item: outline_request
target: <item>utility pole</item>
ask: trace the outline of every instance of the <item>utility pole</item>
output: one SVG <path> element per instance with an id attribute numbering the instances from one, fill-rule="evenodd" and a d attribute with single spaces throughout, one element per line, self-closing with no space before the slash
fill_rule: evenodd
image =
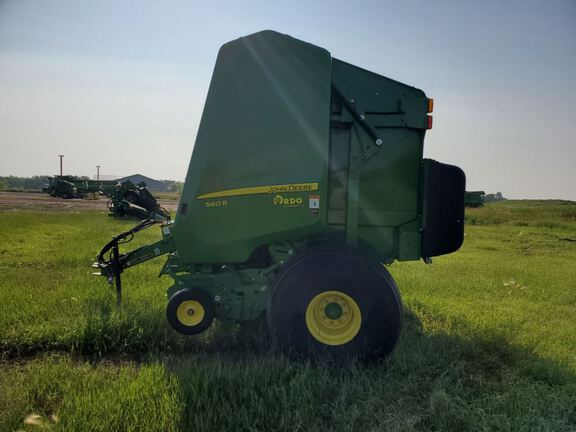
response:
<path id="1" fill-rule="evenodd" d="M 96 166 L 97 170 L 97 179 L 99 182 L 100 176 L 100 170 L 101 166 L 99 165 Z"/>
<path id="2" fill-rule="evenodd" d="M 60 159 L 60 176 L 64 175 L 63 174 L 63 159 L 64 155 L 58 155 Z"/>

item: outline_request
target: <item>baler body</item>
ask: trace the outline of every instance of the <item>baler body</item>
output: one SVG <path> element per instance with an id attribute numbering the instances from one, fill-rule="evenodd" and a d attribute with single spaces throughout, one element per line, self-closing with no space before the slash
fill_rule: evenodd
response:
<path id="1" fill-rule="evenodd" d="M 368 249 L 383 261 L 414 260 L 457 250 L 462 240 L 463 222 L 464 177 L 461 169 L 423 160 L 423 139 L 429 124 L 429 100 L 422 91 L 335 59 L 324 49 L 272 31 L 265 31 L 227 43 L 219 52 L 173 230 L 173 239 L 181 260 L 192 263 L 245 263 L 259 247 L 282 241 L 306 240 L 339 242 Z M 429 240 L 440 226 L 449 226 L 450 236 Z M 436 176 L 436 188 L 429 188 L 430 175 Z M 442 207 L 441 211 L 427 211 L 426 206 Z M 374 131 L 382 143 L 375 144 Z"/>
<path id="2" fill-rule="evenodd" d="M 122 255 L 118 246 L 131 240 L 135 233 L 161 220 L 148 219 L 110 241 L 98 255 L 99 274 L 115 280 L 119 300 L 121 291 L 120 274 L 127 268 L 161 255 L 169 254 L 161 273 L 172 277 L 175 284 L 168 289 L 167 319 L 174 329 L 185 334 L 197 334 L 207 329 L 214 318 L 231 321 L 252 321 L 266 314 L 274 341 L 304 353 L 310 346 L 339 353 L 361 352 L 367 355 L 390 352 L 398 338 L 403 313 L 398 289 L 382 263 L 429 258 L 458 250 L 463 240 L 465 179 L 462 169 L 423 158 L 424 135 L 431 126 L 432 101 L 423 91 L 335 59 L 324 49 L 272 31 L 263 31 L 225 44 L 219 52 L 175 220 L 162 222 L 162 240 Z"/>

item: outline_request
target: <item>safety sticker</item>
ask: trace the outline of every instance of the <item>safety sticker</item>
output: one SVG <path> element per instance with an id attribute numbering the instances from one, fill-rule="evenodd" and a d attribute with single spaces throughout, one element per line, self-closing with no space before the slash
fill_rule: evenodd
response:
<path id="1" fill-rule="evenodd" d="M 316 217 L 319 213 L 320 201 L 320 196 L 318 195 L 310 195 L 309 198 L 309 210 L 311 215 L 315 215 Z"/>

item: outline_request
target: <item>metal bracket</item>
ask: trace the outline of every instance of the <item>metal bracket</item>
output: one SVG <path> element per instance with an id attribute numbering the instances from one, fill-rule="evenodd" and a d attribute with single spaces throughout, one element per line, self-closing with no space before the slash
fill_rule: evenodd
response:
<path id="1" fill-rule="evenodd" d="M 359 199 L 359 173 L 361 164 L 359 159 L 361 158 L 360 154 L 361 150 L 359 142 L 360 141 L 356 131 L 353 128 L 350 138 L 350 147 L 348 169 L 347 199 L 346 210 L 346 242 L 349 246 L 353 247 L 357 246 L 358 234 L 358 221 Z"/>
<path id="2" fill-rule="evenodd" d="M 120 256 L 118 244 L 118 241 L 116 241 L 113 246 L 113 253 L 112 264 L 113 276 L 115 281 L 116 295 L 116 301 L 118 308 L 121 304 L 122 299 L 121 292 L 121 277 L 122 269 L 120 261 Z"/>
<path id="3" fill-rule="evenodd" d="M 344 105 L 349 111 L 358 123 L 372 139 L 375 145 L 379 148 L 383 143 L 383 141 L 379 135 L 377 131 L 367 120 L 365 115 L 357 110 L 355 104 L 355 100 L 347 97 L 339 90 L 336 84 L 332 83 L 332 88 L 336 94 L 340 97 Z"/>
<path id="4" fill-rule="evenodd" d="M 146 219 L 130 230 L 116 236 L 101 250 L 93 267 L 100 269 L 100 273 L 94 273 L 95 275 L 106 276 L 110 284 L 115 282 L 117 305 L 120 306 L 121 302 L 121 292 L 122 288 L 121 279 L 121 274 L 125 269 L 164 254 L 169 253 L 174 251 L 174 246 L 170 235 L 165 235 L 163 239 L 155 243 L 138 248 L 126 254 L 120 254 L 119 245 L 130 242 L 133 238 L 135 233 L 161 222 L 161 220 L 151 219 Z"/>

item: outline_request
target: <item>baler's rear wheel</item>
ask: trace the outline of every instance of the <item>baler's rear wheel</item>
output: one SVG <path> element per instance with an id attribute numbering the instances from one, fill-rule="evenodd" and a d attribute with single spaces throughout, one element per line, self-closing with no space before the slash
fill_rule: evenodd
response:
<path id="1" fill-rule="evenodd" d="M 177 292 L 169 299 L 166 311 L 168 321 L 174 330 L 187 335 L 194 335 L 202 332 L 209 328 L 213 321 L 215 312 L 213 302 L 210 296 L 203 291 L 197 289 L 187 288 Z"/>
<path id="2" fill-rule="evenodd" d="M 294 259 L 279 275 L 267 309 L 269 327 L 274 341 L 284 350 L 308 356 L 323 354 L 336 358 L 357 356 L 363 359 L 371 359 L 384 356 L 392 351 L 400 335 L 402 316 L 402 305 L 396 284 L 382 264 L 352 249 L 314 250 Z"/>

